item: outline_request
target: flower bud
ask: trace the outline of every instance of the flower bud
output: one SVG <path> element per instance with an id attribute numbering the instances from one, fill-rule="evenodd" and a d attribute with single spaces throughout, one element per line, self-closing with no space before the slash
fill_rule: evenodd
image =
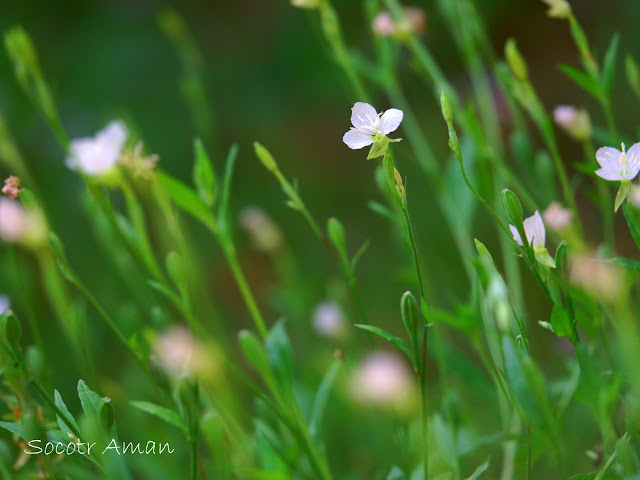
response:
<path id="1" fill-rule="evenodd" d="M 268 170 L 273 172 L 278 170 L 277 164 L 275 160 L 268 150 L 258 142 L 254 142 L 254 146 L 255 152 L 259 159 L 265 167 Z"/>
<path id="2" fill-rule="evenodd" d="M 527 69 L 526 64 L 520 53 L 517 48 L 515 40 L 511 37 L 507 42 L 505 46 L 505 54 L 507 62 L 514 75 L 520 80 L 528 80 L 528 73 Z"/>
<path id="3" fill-rule="evenodd" d="M 505 212 L 510 223 L 514 225 L 518 230 L 523 223 L 523 209 L 520 200 L 514 192 L 508 189 L 504 189 L 501 194 L 502 205 Z"/>
<path id="4" fill-rule="evenodd" d="M 2 189 L 2 193 L 6 195 L 11 199 L 15 199 L 19 197 L 21 186 L 20 179 L 15 176 L 11 176 L 4 180 L 4 185 Z"/>
<path id="5" fill-rule="evenodd" d="M 571 13 L 571 8 L 569 4 L 566 0 L 541 0 L 550 7 L 547 12 L 547 15 L 552 18 L 565 19 L 569 17 Z"/>
<path id="6" fill-rule="evenodd" d="M 558 127 L 562 129 L 577 141 L 584 141 L 589 139 L 591 135 L 591 129 L 590 118 L 586 110 L 582 109 L 578 109 L 569 105 L 560 105 L 555 108 L 553 113 L 554 121 Z"/>
<path id="7" fill-rule="evenodd" d="M 291 2 L 290 2 L 293 7 L 307 9 L 314 9 L 318 8 L 319 4 L 319 0 L 291 0 Z"/>

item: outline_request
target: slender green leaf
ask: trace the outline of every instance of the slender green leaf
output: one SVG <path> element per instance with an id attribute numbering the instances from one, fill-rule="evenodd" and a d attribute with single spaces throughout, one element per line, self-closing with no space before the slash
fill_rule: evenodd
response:
<path id="1" fill-rule="evenodd" d="M 628 226 L 636 245 L 640 248 L 640 210 L 633 205 L 627 202 L 623 204 L 623 210 Z"/>
<path id="2" fill-rule="evenodd" d="M 172 410 L 149 402 L 141 401 L 131 401 L 130 404 L 134 407 L 142 411 L 150 414 L 161 419 L 167 423 L 178 428 L 186 434 L 187 432 L 187 428 L 179 414 Z"/>
<path id="3" fill-rule="evenodd" d="M 373 326 L 369 325 L 359 324 L 355 324 L 356 327 L 364 330 L 369 331 L 379 336 L 388 341 L 406 353 L 409 358 L 416 367 L 415 359 L 414 356 L 409 347 L 403 339 L 399 337 L 393 335 L 389 333 L 378 327 Z"/>
<path id="4" fill-rule="evenodd" d="M 616 33 L 612 38 L 606 53 L 603 64 L 602 73 L 602 90 L 606 98 L 610 98 L 613 85 L 619 40 L 619 34 Z"/>
<path id="5" fill-rule="evenodd" d="M 599 84 L 591 77 L 587 74 L 571 66 L 562 64 L 558 68 L 578 86 L 594 97 L 598 99 L 602 97 L 602 92 Z"/>

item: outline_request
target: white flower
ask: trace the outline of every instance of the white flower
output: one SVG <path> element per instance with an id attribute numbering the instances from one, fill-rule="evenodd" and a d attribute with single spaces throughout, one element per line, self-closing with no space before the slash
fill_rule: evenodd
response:
<path id="1" fill-rule="evenodd" d="M 4 313 L 4 312 L 10 308 L 10 300 L 8 296 L 4 295 L 0 295 L 0 314 Z"/>
<path id="2" fill-rule="evenodd" d="M 313 317 L 313 325 L 317 333 L 325 337 L 339 337 L 344 331 L 345 323 L 343 313 L 339 306 L 331 302 L 322 302 L 316 308 Z"/>
<path id="3" fill-rule="evenodd" d="M 383 351 L 379 351 L 368 355 L 358 367 L 352 382 L 352 392 L 356 399 L 363 403 L 381 406 L 399 406 L 409 400 L 412 384 L 410 372 L 405 363 L 395 355 L 390 354 Z"/>
<path id="4" fill-rule="evenodd" d="M 545 246 L 546 233 L 542 217 L 536 209 L 534 215 L 524 220 L 524 227 L 526 238 L 529 245 L 533 242 L 534 250 Z M 514 225 L 508 225 L 514 238 L 519 245 L 523 246 L 523 242 L 518 231 Z"/>
<path id="5" fill-rule="evenodd" d="M 85 137 L 73 140 L 70 145 L 70 155 L 67 160 L 67 166 L 74 170 L 80 170 L 85 174 L 91 176 L 99 176 L 111 170 L 117 163 L 128 134 L 126 127 L 121 121 L 113 121 L 93 137 Z"/>
<path id="6" fill-rule="evenodd" d="M 17 201 L 4 197 L 0 199 L 0 238 L 11 243 L 19 243 L 26 246 L 35 247 L 41 246 L 45 242 L 47 233 L 45 220 L 37 210 L 27 210 Z"/>
<path id="7" fill-rule="evenodd" d="M 612 147 L 602 147 L 597 150 L 596 154 L 596 158 L 601 168 L 594 172 L 603 179 L 613 181 L 630 180 L 636 177 L 640 169 L 640 143 L 636 143 L 626 152 L 624 144 L 621 143 L 622 151 L 616 149 Z"/>
<path id="8" fill-rule="evenodd" d="M 383 11 L 378 14 L 373 21 L 372 28 L 375 34 L 385 37 L 393 35 L 396 29 L 395 27 L 395 23 L 390 13 L 386 11 Z"/>
<path id="9" fill-rule="evenodd" d="M 350 149 L 359 149 L 371 145 L 375 142 L 383 140 L 390 133 L 396 130 L 402 121 L 403 117 L 403 112 L 398 109 L 392 108 L 383 113 L 378 114 L 372 106 L 366 103 L 360 102 L 356 102 L 352 109 L 351 122 L 353 126 L 343 137 L 343 141 Z"/>
<path id="10" fill-rule="evenodd" d="M 591 125 L 589 116 L 586 110 L 577 108 L 570 105 L 559 105 L 554 110 L 553 115 L 555 124 L 564 130 L 577 141 L 583 141 L 588 139 L 591 134 Z"/>
<path id="11" fill-rule="evenodd" d="M 282 246 L 284 242 L 282 234 L 279 228 L 273 221 L 260 207 L 254 206 L 248 206 L 241 211 L 239 217 L 240 225 L 250 236 L 254 247 L 258 250 L 267 253 L 272 253 L 277 251 Z"/>
<path id="12" fill-rule="evenodd" d="M 570 224 L 572 217 L 572 212 L 570 209 L 564 208 L 557 202 L 552 202 L 543 213 L 542 216 L 545 224 L 549 226 L 552 229 L 558 231 L 563 229 Z"/>
<path id="13" fill-rule="evenodd" d="M 524 220 L 523 224 L 527 242 L 528 244 L 532 244 L 536 261 L 545 266 L 552 268 L 556 267 L 554 259 L 549 254 L 545 246 L 546 235 L 544 223 L 540 214 L 537 210 L 532 216 Z M 522 238 L 515 226 L 509 225 L 513 237 L 518 244 L 523 246 Z"/>

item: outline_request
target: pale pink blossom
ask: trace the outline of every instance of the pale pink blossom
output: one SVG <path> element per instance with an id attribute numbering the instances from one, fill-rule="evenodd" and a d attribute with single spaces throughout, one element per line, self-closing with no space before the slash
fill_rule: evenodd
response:
<path id="1" fill-rule="evenodd" d="M 559 231 L 570 225 L 572 218 L 572 212 L 570 209 L 564 208 L 557 202 L 552 202 L 543 213 L 542 217 L 546 225 L 553 230 Z"/>

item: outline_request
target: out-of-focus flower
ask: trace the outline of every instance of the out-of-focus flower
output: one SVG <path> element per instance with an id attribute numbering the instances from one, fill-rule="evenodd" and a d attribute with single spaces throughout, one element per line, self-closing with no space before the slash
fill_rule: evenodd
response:
<path id="1" fill-rule="evenodd" d="M 343 312 L 337 304 L 330 302 L 325 302 L 318 304 L 313 315 L 313 325 L 317 333 L 322 336 L 332 338 L 339 337 L 344 333 L 345 327 L 345 322 Z"/>
<path id="2" fill-rule="evenodd" d="M 593 256 L 585 255 L 577 255 L 570 258 L 571 281 L 576 284 L 581 286 L 594 295 L 608 301 L 615 301 L 618 297 L 621 290 L 623 273 L 620 267 Z"/>
<path id="3" fill-rule="evenodd" d="M 629 197 L 632 203 L 638 208 L 640 208 L 640 186 L 633 186 L 630 193 Z"/>
<path id="4" fill-rule="evenodd" d="M 351 122 L 353 126 L 343 137 L 343 141 L 350 149 L 359 149 L 371 145 L 375 142 L 390 141 L 386 136 L 398 128 L 403 119 L 403 111 L 398 109 L 393 108 L 379 114 L 376 111 L 371 105 L 361 102 L 356 102 L 352 109 Z"/>
<path id="5" fill-rule="evenodd" d="M 532 244 L 536 260 L 541 264 L 555 269 L 555 262 L 550 256 L 545 246 L 546 236 L 545 227 L 540 213 L 536 210 L 534 214 L 523 221 L 526 238 L 528 244 Z M 523 246 L 523 241 L 518 231 L 515 226 L 509 225 L 513 237 L 518 244 Z"/>
<path id="6" fill-rule="evenodd" d="M 37 211 L 26 209 L 17 201 L 6 198 L 0 198 L 0 238 L 11 243 L 18 243 L 30 247 L 35 248 L 44 244 L 46 240 L 47 229 L 45 221 L 41 213 Z"/>
<path id="7" fill-rule="evenodd" d="M 15 199 L 19 197 L 21 187 L 21 183 L 19 178 L 15 176 L 11 176 L 4 180 L 4 185 L 2 189 L 2 193 L 6 195 L 11 199 Z"/>
<path id="8" fill-rule="evenodd" d="M 131 170 L 135 176 L 148 179 L 153 177 L 153 171 L 156 167 L 159 157 L 157 154 L 143 156 L 143 142 L 138 142 L 133 149 L 125 148 L 117 163 Z"/>
<path id="9" fill-rule="evenodd" d="M 377 15 L 372 24 L 372 28 L 374 33 L 380 36 L 387 37 L 394 36 L 401 39 L 408 34 L 422 34 L 426 29 L 426 16 L 423 9 L 416 7 L 403 7 L 404 17 L 398 21 L 394 20 L 390 12 L 386 11 L 382 11 Z"/>
<path id="10" fill-rule="evenodd" d="M 614 181 L 631 180 L 636 177 L 640 169 L 640 143 L 636 143 L 627 151 L 625 151 L 625 146 L 623 142 L 621 145 L 622 151 L 612 147 L 602 147 L 597 150 L 596 154 L 596 158 L 601 168 L 595 171 L 597 175 L 606 180 Z"/>
<path id="11" fill-rule="evenodd" d="M 564 19 L 569 17 L 571 13 L 571 8 L 569 4 L 566 0 L 541 0 L 550 7 L 547 11 L 547 15 L 552 18 Z"/>
<path id="12" fill-rule="evenodd" d="M 245 231 L 249 234 L 254 247 L 260 251 L 267 253 L 272 253 L 278 250 L 283 244 L 283 238 L 280 230 L 266 213 L 260 208 L 256 206 L 247 206 L 240 213 L 240 224 Z"/>
<path id="13" fill-rule="evenodd" d="M 591 127 L 590 118 L 587 111 L 583 109 L 577 109 L 576 107 L 568 105 L 559 105 L 554 110 L 553 115 L 556 125 L 562 129 L 577 141 L 584 141 L 590 138 L 591 134 Z"/>
<path id="14" fill-rule="evenodd" d="M 410 372 L 406 364 L 396 356 L 383 351 L 377 351 L 367 356 L 356 369 L 352 384 L 352 392 L 356 400 L 362 403 L 388 407 L 401 406 L 407 402 L 412 392 L 412 381 Z"/>
<path id="15" fill-rule="evenodd" d="M 4 295 L 0 295 L 0 314 L 4 313 L 4 312 L 10 308 L 10 300 L 8 296 Z"/>
<path id="16" fill-rule="evenodd" d="M 564 208 L 557 202 L 552 202 L 543 213 L 542 217 L 546 225 L 553 230 L 559 231 L 570 225 L 572 218 L 572 212 L 570 209 Z"/>
<path id="17" fill-rule="evenodd" d="M 100 176 L 107 173 L 116 166 L 128 134 L 126 127 L 121 121 L 113 121 L 95 135 L 95 137 L 86 137 L 75 139 L 70 143 L 70 155 L 67 160 L 67 166 L 74 170 L 78 170 L 89 176 Z"/>
<path id="18" fill-rule="evenodd" d="M 308 9 L 314 9 L 318 8 L 319 4 L 319 0 L 291 0 L 290 4 L 294 7 Z"/>
<path id="19" fill-rule="evenodd" d="M 157 339 L 154 346 L 154 353 L 159 363 L 166 372 L 171 376 L 175 377 L 209 375 L 216 372 L 218 368 L 215 352 L 211 349 L 207 349 L 201 342 L 194 338 L 190 332 L 185 328 L 181 326 L 177 326 L 169 329 L 161 334 Z"/>

